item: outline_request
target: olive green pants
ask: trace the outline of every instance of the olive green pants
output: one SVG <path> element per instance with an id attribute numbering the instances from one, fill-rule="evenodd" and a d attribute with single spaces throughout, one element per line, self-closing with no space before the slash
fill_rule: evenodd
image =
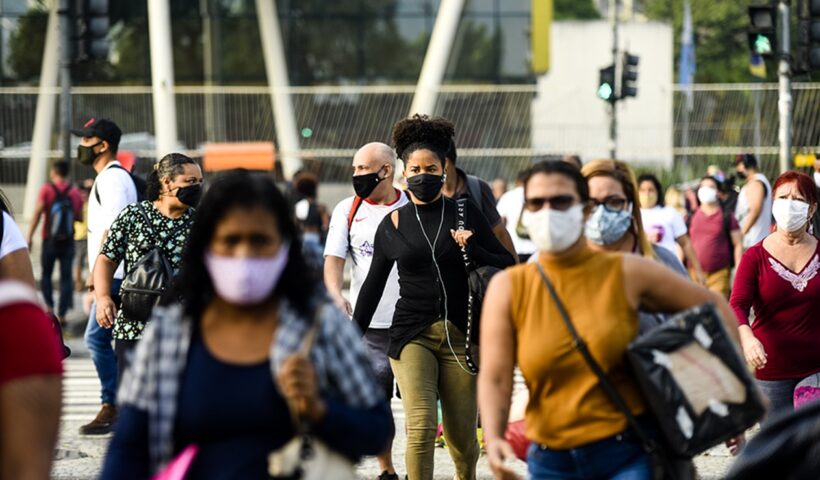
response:
<path id="1" fill-rule="evenodd" d="M 443 430 L 449 451 L 459 480 L 475 480 L 479 449 L 476 434 L 477 418 L 476 377 L 464 370 L 459 365 L 448 344 L 444 321 L 438 321 L 426 329 L 403 348 L 399 359 L 389 359 L 400 391 L 405 414 L 407 442 L 405 455 L 408 480 L 433 480 L 434 453 L 437 424 L 437 399 L 441 400 Z M 465 369 L 465 335 L 452 323 L 448 321 L 447 326 L 453 350 Z"/>

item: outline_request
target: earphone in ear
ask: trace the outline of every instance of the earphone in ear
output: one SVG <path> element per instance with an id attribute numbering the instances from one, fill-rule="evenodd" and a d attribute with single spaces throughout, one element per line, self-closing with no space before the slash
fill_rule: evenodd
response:
<path id="1" fill-rule="evenodd" d="M 446 173 L 442 175 L 442 183 L 445 183 L 446 181 L 447 176 Z"/>

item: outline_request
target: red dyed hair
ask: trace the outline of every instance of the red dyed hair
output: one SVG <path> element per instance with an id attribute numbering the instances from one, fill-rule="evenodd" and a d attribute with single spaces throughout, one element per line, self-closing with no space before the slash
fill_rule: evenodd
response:
<path id="1" fill-rule="evenodd" d="M 818 203 L 817 192 L 817 188 L 813 179 L 804 173 L 792 170 L 780 175 L 775 182 L 773 188 L 773 192 L 777 190 L 781 185 L 792 183 L 796 183 L 798 191 L 799 191 L 810 205 Z"/>

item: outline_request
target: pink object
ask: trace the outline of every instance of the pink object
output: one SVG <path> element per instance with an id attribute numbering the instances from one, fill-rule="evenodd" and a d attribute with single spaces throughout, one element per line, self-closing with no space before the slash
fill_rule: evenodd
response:
<path id="1" fill-rule="evenodd" d="M 133 172 L 137 159 L 137 158 L 134 152 L 127 150 L 119 150 L 117 154 L 117 159 L 124 168 L 130 172 Z"/>
<path id="2" fill-rule="evenodd" d="M 198 445 L 189 445 L 178 455 L 160 472 L 155 476 L 154 476 L 152 480 L 183 480 L 187 474 L 198 452 Z"/>
<path id="3" fill-rule="evenodd" d="M 505 438 L 512 447 L 517 457 L 521 460 L 526 462 L 527 458 L 527 451 L 531 442 L 525 437 L 525 424 L 524 420 L 521 420 L 508 423 L 507 429 L 505 434 Z"/>

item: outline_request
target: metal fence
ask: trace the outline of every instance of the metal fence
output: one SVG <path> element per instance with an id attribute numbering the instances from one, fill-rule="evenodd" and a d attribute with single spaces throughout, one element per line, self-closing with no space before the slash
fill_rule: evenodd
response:
<path id="1" fill-rule="evenodd" d="M 693 87 L 687 142 L 683 137 L 687 93 L 674 89 L 674 158 L 676 166 L 685 163 L 698 172 L 711 163 L 728 166 L 734 154 L 743 151 L 759 153 L 765 170 L 774 173 L 777 168 L 777 86 L 773 84 L 733 84 L 729 85 L 697 85 Z M 408 113 L 415 86 L 331 86 L 289 88 L 301 137 L 302 156 L 327 182 L 345 179 L 349 174 L 349 162 L 357 147 L 372 140 L 389 142 L 392 124 Z M 485 178 L 512 178 L 536 156 L 570 153 L 580 150 L 582 139 L 574 139 L 561 146 L 559 151 L 536 151 L 531 148 L 531 104 L 538 88 L 534 85 L 495 85 L 487 86 L 446 86 L 441 89 L 435 111 L 456 123 L 460 165 Z M 179 148 L 197 158 L 206 142 L 277 141 L 268 88 L 264 87 L 176 87 Z M 152 98 L 150 87 L 75 88 L 72 94 L 73 122 L 76 126 L 92 116 L 115 118 L 125 133 L 122 146 L 145 158 L 154 158 Z M 0 183 L 24 183 L 39 90 L 29 87 L 0 88 Z M 820 85 L 797 83 L 794 87 L 794 149 L 818 151 L 820 142 Z M 57 146 L 57 125 L 52 145 Z M 639 132 L 620 131 L 624 136 Z M 51 156 L 57 158 L 60 152 L 52 151 Z"/>

